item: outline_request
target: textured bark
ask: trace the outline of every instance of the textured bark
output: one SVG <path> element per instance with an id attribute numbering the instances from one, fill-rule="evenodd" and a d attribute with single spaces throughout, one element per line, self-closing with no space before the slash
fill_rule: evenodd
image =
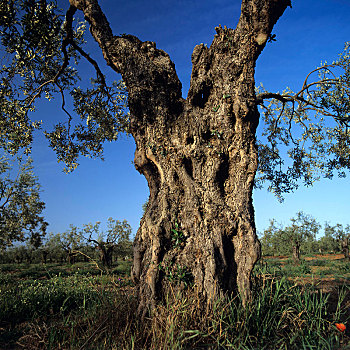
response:
<path id="1" fill-rule="evenodd" d="M 101 241 L 98 241 L 91 238 L 91 235 L 88 239 L 88 243 L 89 242 L 93 243 L 100 253 L 100 258 L 102 265 L 108 268 L 112 267 L 112 263 L 113 253 L 115 248 L 115 244 L 112 244 Z"/>
<path id="2" fill-rule="evenodd" d="M 287 0 L 246 0 L 242 2 L 242 11 L 236 30 L 218 27 L 210 48 L 202 44 L 195 47 L 192 56 L 192 72 L 190 89 L 186 100 L 181 97 L 181 84 L 176 74 L 175 67 L 169 56 L 152 42 L 142 42 L 132 35 L 114 36 L 96 0 L 70 0 L 71 5 L 83 11 L 90 25 L 90 31 L 100 46 L 107 62 L 116 72 L 121 73 L 128 89 L 131 118 L 131 131 L 136 143 L 135 162 L 136 169 L 146 177 L 150 191 L 149 202 L 135 239 L 132 275 L 138 287 L 141 311 L 152 305 L 165 294 L 170 279 L 180 287 L 191 281 L 207 301 L 228 292 L 240 292 L 244 304 L 250 299 L 250 278 L 252 269 L 260 254 L 260 246 L 256 236 L 252 198 L 253 182 L 258 162 L 255 136 L 259 118 L 256 103 L 254 74 L 256 60 L 264 47 L 275 23 L 291 2 Z"/>
<path id="3" fill-rule="evenodd" d="M 112 259 L 114 246 L 106 247 L 103 245 L 99 245 L 98 248 L 100 250 L 101 256 L 101 261 L 103 266 L 110 268 L 112 265 Z"/>
<path id="4" fill-rule="evenodd" d="M 349 249 L 349 240 L 348 238 L 344 238 L 341 242 L 342 252 L 343 250 L 344 257 L 346 260 L 350 260 Z"/>
<path id="5" fill-rule="evenodd" d="M 295 264 L 296 264 L 300 263 L 300 244 L 301 243 L 297 242 L 295 244 L 294 242 L 293 249 L 293 260 Z"/>

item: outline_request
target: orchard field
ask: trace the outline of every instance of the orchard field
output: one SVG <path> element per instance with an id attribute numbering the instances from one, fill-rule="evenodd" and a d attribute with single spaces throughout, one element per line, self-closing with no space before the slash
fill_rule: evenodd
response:
<path id="1" fill-rule="evenodd" d="M 0 349 L 7 349 L 216 349 L 346 349 L 350 339 L 348 329 L 340 332 L 335 323 L 347 325 L 350 315 L 350 262 L 339 254 L 318 254 L 303 256 L 297 265 L 290 256 L 264 256 L 255 268 L 254 277 L 254 298 L 247 310 L 242 307 L 237 298 L 223 297 L 203 314 L 198 313 L 197 306 L 201 301 L 194 288 L 189 287 L 180 294 L 170 295 L 156 310 L 153 316 L 147 317 L 142 322 L 136 315 L 137 303 L 130 277 L 131 258 L 120 260 L 107 270 L 96 261 L 69 263 L 0 264 Z"/>

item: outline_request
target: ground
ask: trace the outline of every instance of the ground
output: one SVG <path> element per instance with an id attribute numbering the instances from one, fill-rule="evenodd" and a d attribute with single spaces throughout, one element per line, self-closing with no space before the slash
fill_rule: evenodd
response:
<path id="1" fill-rule="evenodd" d="M 248 310 L 241 307 L 237 299 L 225 298 L 204 314 L 198 314 L 196 305 L 199 301 L 190 289 L 182 295 L 169 295 L 167 302 L 156 310 L 154 316 L 141 322 L 136 315 L 137 303 L 130 277 L 130 261 L 123 261 L 106 273 L 95 263 L 57 264 L 0 264 L 0 349 L 7 349 L 152 349 L 167 348 L 176 349 L 197 348 L 220 349 L 346 349 L 349 343 L 350 315 L 350 264 L 340 254 L 304 256 L 300 265 L 294 265 L 291 258 L 283 256 L 275 257 L 264 257 L 255 268 L 255 290 L 254 299 Z M 334 323 L 343 323 L 348 327 L 343 333 L 337 330 Z"/>

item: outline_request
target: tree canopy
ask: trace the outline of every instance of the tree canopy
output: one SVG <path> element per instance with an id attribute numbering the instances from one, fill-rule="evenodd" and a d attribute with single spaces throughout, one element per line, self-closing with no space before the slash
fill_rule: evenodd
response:
<path id="1" fill-rule="evenodd" d="M 0 248 L 5 248 L 12 245 L 17 241 L 22 241 L 29 240 L 31 244 L 37 247 L 41 244 L 41 239 L 46 233 L 47 224 L 41 214 L 45 207 L 44 203 L 40 198 L 40 186 L 33 172 L 32 159 L 29 157 L 18 157 L 11 161 L 11 157 L 2 156 L 0 159 Z"/>
<path id="2" fill-rule="evenodd" d="M 335 253 L 343 252 L 345 255 L 345 248 L 348 250 L 350 230 L 350 225 L 344 226 L 338 223 L 333 225 L 325 221 L 323 228 L 324 235 L 317 237 L 321 230 L 321 225 L 310 215 L 300 211 L 295 216 L 290 219 L 290 223 L 286 227 L 274 220 L 270 220 L 270 224 L 261 234 L 260 239 L 263 255 L 289 255 L 297 251 L 302 254 Z"/>
<path id="3" fill-rule="evenodd" d="M 338 59 L 329 64 L 327 62 L 322 64 L 307 75 L 298 92 L 294 92 L 287 88 L 283 93 L 271 93 L 265 90 L 262 84 L 257 90 L 257 102 L 261 106 L 264 125 L 262 137 L 258 142 L 259 152 L 259 165 L 256 183 L 258 188 L 267 180 L 271 191 L 281 200 L 284 193 L 297 189 L 300 180 L 304 185 L 309 186 L 322 177 L 331 178 L 336 174 L 344 178 L 350 165 L 350 136 L 349 132 L 350 120 L 350 42 L 346 42 L 343 53 L 340 53 Z"/>
<path id="4" fill-rule="evenodd" d="M 101 222 L 97 222 L 94 224 L 90 223 L 83 226 L 82 234 L 88 237 L 88 242 L 94 244 L 96 248 L 100 249 L 102 263 L 106 266 L 110 267 L 112 263 L 112 255 L 114 251 L 119 250 L 119 253 L 122 253 L 125 248 L 125 243 L 129 242 L 129 237 L 131 233 L 131 227 L 126 220 L 120 221 L 114 219 L 110 217 L 107 221 L 107 231 L 105 232 L 100 230 L 100 226 Z"/>
<path id="5" fill-rule="evenodd" d="M 53 130 L 43 130 L 50 143 L 50 147 L 56 152 L 58 160 L 66 164 L 65 171 L 71 171 L 78 165 L 77 160 L 80 155 L 91 157 L 102 157 L 102 142 L 116 140 L 119 132 L 127 130 L 128 116 L 126 109 L 126 94 L 125 85 L 121 82 L 113 82 L 111 87 L 106 86 L 105 79 L 95 60 L 81 48 L 84 42 L 85 22 L 79 22 L 72 28 L 74 11 L 70 9 L 65 15 L 55 2 L 28 0 L 2 0 L 0 4 L 0 35 L 3 57 L 0 78 L 1 87 L 0 94 L 0 146 L 12 155 L 22 149 L 29 154 L 33 138 L 33 132 L 42 127 L 42 121 L 32 117 L 35 111 L 35 106 L 41 98 L 51 99 L 60 96 L 62 111 L 67 117 L 54 126 Z M 82 56 L 96 68 L 96 77 L 91 78 L 90 86 L 83 88 L 79 86 L 80 78 L 77 66 Z M 74 111 L 69 111 L 66 106 L 67 95 L 73 100 Z"/>
<path id="6" fill-rule="evenodd" d="M 74 170 L 78 164 L 79 155 L 90 157 L 103 157 L 103 142 L 116 140 L 120 132 L 128 132 L 129 118 L 127 107 L 127 91 L 124 83 L 120 81 L 107 86 L 105 77 L 93 57 L 84 50 L 86 23 L 74 17 L 77 9 L 71 5 L 66 13 L 53 2 L 29 0 L 2 0 L 0 6 L 0 35 L 4 58 L 0 74 L 1 87 L 0 94 L 0 131 L 1 147 L 13 155 L 21 149 L 30 152 L 34 130 L 42 128 L 42 121 L 34 119 L 35 105 L 40 98 L 52 99 L 56 97 L 61 98 L 62 111 L 67 117 L 54 126 L 53 130 L 44 131 L 52 149 L 56 152 L 58 160 L 65 163 L 67 172 Z M 258 142 L 259 154 L 259 166 L 255 184 L 260 189 L 265 182 L 281 201 L 284 194 L 295 190 L 300 182 L 308 186 L 323 177 L 331 178 L 336 174 L 344 178 L 350 165 L 350 140 L 349 136 L 350 110 L 349 98 L 350 94 L 350 44 L 345 42 L 344 50 L 333 63 L 324 63 L 309 73 L 297 93 L 287 89 L 281 93 L 266 91 L 262 84 L 256 91 L 257 103 L 262 109 L 264 130 Z M 80 87 L 79 65 L 83 59 L 93 66 L 96 76 L 90 80 L 90 86 Z M 67 95 L 72 101 L 75 109 L 71 112 L 66 106 Z"/>

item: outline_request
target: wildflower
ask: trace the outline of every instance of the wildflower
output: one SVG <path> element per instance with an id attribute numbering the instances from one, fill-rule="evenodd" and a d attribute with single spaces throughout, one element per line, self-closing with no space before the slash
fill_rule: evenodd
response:
<path id="1" fill-rule="evenodd" d="M 346 326 L 342 323 L 335 323 L 336 328 L 341 332 L 344 332 L 346 330 Z"/>

